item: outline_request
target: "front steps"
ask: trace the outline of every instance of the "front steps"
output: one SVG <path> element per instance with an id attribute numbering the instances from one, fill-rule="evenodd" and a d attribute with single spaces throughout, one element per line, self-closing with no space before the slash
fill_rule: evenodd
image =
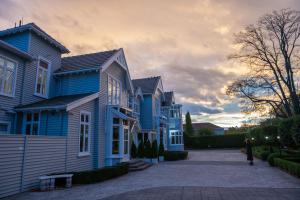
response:
<path id="1" fill-rule="evenodd" d="M 145 169 L 153 165 L 149 163 L 142 160 L 140 160 L 136 159 L 138 160 L 133 160 L 129 161 L 129 171 L 140 171 Z"/>

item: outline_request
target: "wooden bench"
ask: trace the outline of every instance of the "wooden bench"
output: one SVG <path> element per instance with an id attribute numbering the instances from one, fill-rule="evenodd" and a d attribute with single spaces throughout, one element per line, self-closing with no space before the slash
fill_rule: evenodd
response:
<path id="1" fill-rule="evenodd" d="M 58 178 L 64 178 L 66 179 L 66 183 L 65 187 L 68 188 L 72 187 L 72 178 L 73 174 L 62 174 L 58 175 L 51 175 L 43 176 L 39 177 L 40 183 L 40 190 L 43 191 L 50 190 L 54 190 L 55 188 L 55 179 Z"/>

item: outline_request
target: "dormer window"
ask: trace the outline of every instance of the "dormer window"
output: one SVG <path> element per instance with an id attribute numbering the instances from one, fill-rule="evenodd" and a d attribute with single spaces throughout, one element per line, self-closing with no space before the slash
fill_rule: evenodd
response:
<path id="1" fill-rule="evenodd" d="M 39 96 L 46 98 L 48 97 L 48 89 L 49 81 L 50 75 L 49 77 L 50 71 L 50 62 L 42 58 L 39 58 L 38 63 L 37 71 L 36 84 L 35 93 L 38 97 Z"/>

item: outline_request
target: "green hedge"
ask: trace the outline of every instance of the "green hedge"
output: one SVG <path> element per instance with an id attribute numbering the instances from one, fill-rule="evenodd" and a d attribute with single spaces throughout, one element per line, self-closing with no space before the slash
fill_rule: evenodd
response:
<path id="1" fill-rule="evenodd" d="M 99 182 L 114 178 L 125 174 L 128 173 L 129 168 L 129 164 L 127 163 L 121 163 L 117 165 L 110 167 L 106 167 L 99 169 L 87 171 L 77 172 L 72 172 L 73 176 L 72 180 L 73 184 L 87 184 Z"/>
<path id="2" fill-rule="evenodd" d="M 293 162 L 293 161 L 280 158 L 275 158 L 274 161 L 275 166 L 279 167 L 280 168 L 289 173 L 298 177 L 300 177 L 300 163 Z"/>
<path id="3" fill-rule="evenodd" d="M 188 155 L 188 151 L 165 151 L 164 154 L 164 160 L 166 161 L 170 161 L 183 160 L 187 159 Z"/>
<path id="4" fill-rule="evenodd" d="M 190 136 L 186 137 L 185 142 L 185 148 L 194 149 L 198 149 L 217 148 L 240 148 L 244 146 L 245 135 L 243 134 L 234 134 L 230 135 L 226 135 L 210 136 Z"/>

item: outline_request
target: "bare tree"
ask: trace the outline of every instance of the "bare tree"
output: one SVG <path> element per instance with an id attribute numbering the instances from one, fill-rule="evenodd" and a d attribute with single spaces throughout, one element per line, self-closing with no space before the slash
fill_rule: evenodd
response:
<path id="1" fill-rule="evenodd" d="M 267 14 L 260 18 L 256 25 L 249 25 L 241 32 L 235 35 L 235 42 L 240 48 L 237 53 L 230 56 L 231 59 L 236 59 L 249 67 L 250 71 L 247 75 L 228 86 L 227 90 L 227 94 L 236 96 L 243 99 L 244 108 L 248 111 L 270 111 L 279 116 L 286 117 L 300 114 L 300 103 L 295 80 L 295 76 L 299 75 L 300 66 L 299 62 L 300 50 L 300 12 L 288 9 L 284 9 L 279 11 L 275 11 L 271 14 Z"/>

